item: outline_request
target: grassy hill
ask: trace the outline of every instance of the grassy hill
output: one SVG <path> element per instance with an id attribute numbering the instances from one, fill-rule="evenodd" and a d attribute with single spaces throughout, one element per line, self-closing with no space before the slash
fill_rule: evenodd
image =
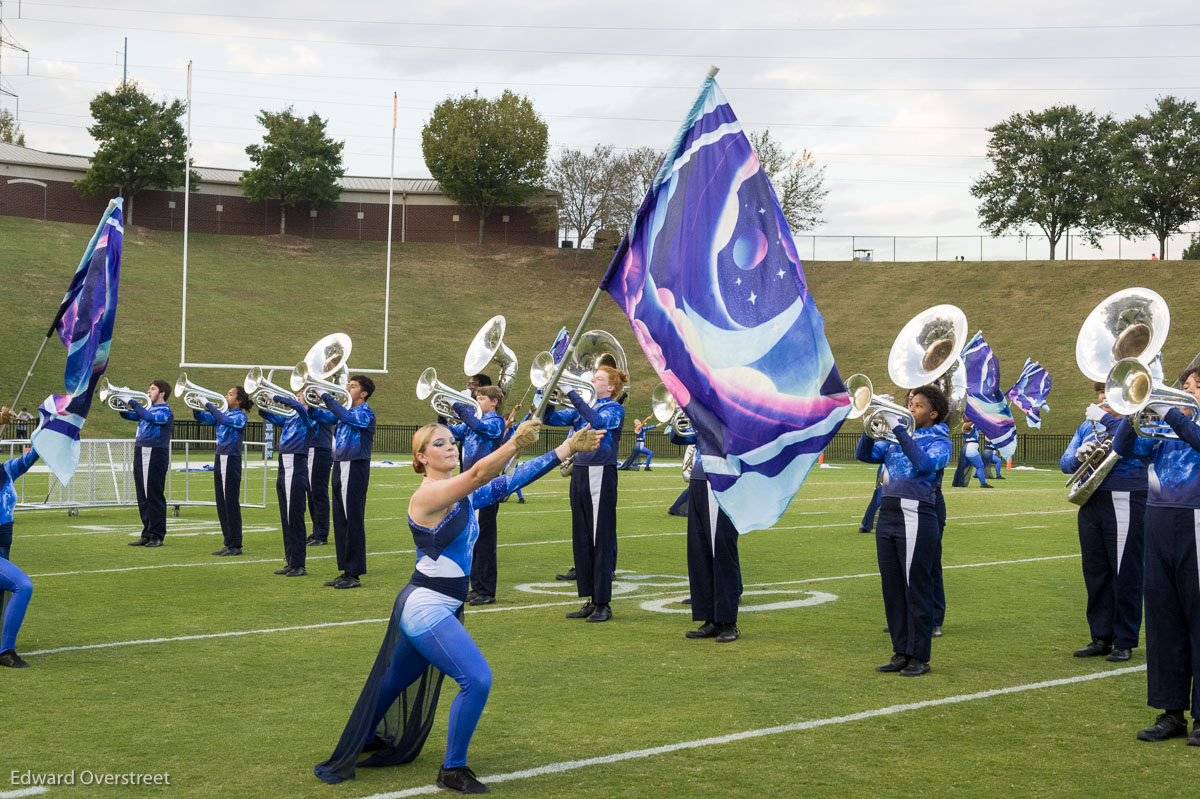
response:
<path id="1" fill-rule="evenodd" d="M 1056 381 L 1043 431 L 1070 432 L 1079 422 L 1092 389 L 1075 365 L 1074 342 L 1084 317 L 1103 297 L 1126 286 L 1143 285 L 1159 291 L 1173 308 L 1173 326 L 1165 351 L 1168 374 L 1186 364 L 1200 347 L 1200 291 L 1179 262 L 1122 261 L 970 263 L 889 263 L 805 262 L 810 289 L 824 315 L 831 345 L 843 376 L 864 371 L 882 392 L 890 389 L 885 360 L 896 333 L 917 312 L 936 303 L 954 303 L 965 310 L 972 332 L 981 328 L 1000 360 L 1002 384 L 1010 386 L 1027 356 L 1040 360 Z M 412 423 L 430 418 L 428 406 L 415 399 L 414 384 L 423 368 L 434 365 L 445 382 L 460 388 L 464 350 L 482 323 L 498 312 L 508 317 L 507 342 L 522 362 L 513 396 L 520 398 L 527 386 L 528 365 L 535 352 L 548 348 L 561 325 L 573 330 L 607 265 L 609 253 L 522 247 L 394 244 L 388 341 L 389 374 L 376 376 L 378 391 L 372 402 L 381 422 Z M 314 241 L 287 246 L 265 239 L 194 234 L 189 240 L 188 361 L 294 364 L 320 336 L 340 330 L 354 338 L 353 364 L 369 369 L 382 365 L 385 245 L 378 242 Z M 0 313 L 0 397 L 7 405 L 17 390 L 91 233 L 89 227 L 0 216 Z M 138 230 L 127 233 L 122 266 L 121 301 L 108 376 L 113 383 L 141 389 L 157 376 L 173 383 L 180 370 L 182 235 Z M 632 412 L 645 417 L 655 377 L 616 304 L 603 298 L 590 326 L 610 330 L 621 340 L 631 361 Z M 20 403 L 31 407 L 62 384 L 63 348 L 50 345 Z M 89 436 L 131 436 L 132 426 L 104 410 L 88 419 Z M 190 378 L 220 391 L 244 379 L 242 371 L 189 369 Z"/>

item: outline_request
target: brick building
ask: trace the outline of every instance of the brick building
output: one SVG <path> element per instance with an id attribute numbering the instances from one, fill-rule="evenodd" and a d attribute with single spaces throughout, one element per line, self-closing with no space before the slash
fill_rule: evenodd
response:
<path id="1" fill-rule="evenodd" d="M 93 225 L 107 205 L 108 196 L 85 197 L 73 186 L 89 169 L 88 157 L 48 153 L 0 142 L 0 214 Z M 387 240 L 388 178 L 344 176 L 339 182 L 343 190 L 337 206 L 327 209 L 289 208 L 286 233 L 310 238 Z M 189 225 L 190 232 L 241 235 L 271 235 L 279 232 L 280 210 L 277 202 L 250 203 L 242 194 L 239 184 L 241 170 L 195 167 L 200 179 L 190 198 Z M 394 179 L 393 242 L 475 243 L 478 238 L 478 213 L 473 209 L 459 206 L 442 194 L 434 179 Z M 539 231 L 528 205 L 499 209 L 486 220 L 484 239 L 490 243 L 557 246 L 556 232 Z M 183 187 L 169 191 L 145 190 L 134 197 L 134 224 L 157 230 L 182 231 L 184 209 Z M 546 192 L 545 198 L 553 200 L 555 194 Z"/>

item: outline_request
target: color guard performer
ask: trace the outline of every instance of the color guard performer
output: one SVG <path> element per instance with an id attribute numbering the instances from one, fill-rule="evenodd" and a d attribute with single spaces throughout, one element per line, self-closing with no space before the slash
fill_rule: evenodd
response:
<path id="1" fill-rule="evenodd" d="M 0 666 L 12 668 L 27 668 L 29 664 L 20 657 L 15 650 L 17 638 L 33 591 L 32 582 L 28 575 L 9 559 L 12 541 L 14 512 L 18 498 L 14 483 L 39 459 L 37 453 L 30 447 L 21 455 L 5 462 L 0 468 L 0 594 L 11 592 L 11 599 L 3 603 L 3 615 L 0 619 Z M 0 408 L 0 424 L 11 423 L 17 418 L 8 407 Z"/>

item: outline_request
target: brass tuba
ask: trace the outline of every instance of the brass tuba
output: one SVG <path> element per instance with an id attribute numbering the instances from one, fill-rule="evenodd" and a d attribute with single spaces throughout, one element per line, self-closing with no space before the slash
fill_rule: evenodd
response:
<path id="1" fill-rule="evenodd" d="M 506 318 L 502 315 L 497 315 L 488 321 L 478 332 L 470 344 L 464 360 L 464 372 L 469 377 L 479 374 L 491 363 L 496 363 L 500 369 L 496 385 L 507 395 L 518 368 L 518 361 L 514 352 L 502 342 L 506 327 Z"/>
<path id="2" fill-rule="evenodd" d="M 103 402 L 107 403 L 108 407 L 119 412 L 127 412 L 131 410 L 128 403 L 135 400 L 144 406 L 150 406 L 149 394 L 124 387 L 113 387 L 107 377 L 102 376 L 98 383 L 98 398 Z"/>
<path id="3" fill-rule="evenodd" d="M 288 417 L 296 415 L 296 410 L 275 401 L 274 395 L 290 395 L 290 392 L 275 384 L 271 380 L 272 373 L 264 375 L 261 367 L 253 367 L 247 374 L 243 384 L 243 388 L 261 410 L 281 416 Z"/>
<path id="4" fill-rule="evenodd" d="M 345 387 L 348 381 L 348 360 L 353 346 L 349 336 L 343 333 L 333 333 L 316 342 L 292 373 L 289 384 L 293 392 L 302 394 L 305 402 L 311 406 L 322 406 L 324 402 L 320 395 L 330 393 L 341 405 L 351 405 L 350 394 Z"/>
<path id="5" fill-rule="evenodd" d="M 194 410 L 206 411 L 205 402 L 213 404 L 222 412 L 228 411 L 228 403 L 224 395 L 218 392 L 206 389 L 188 380 L 186 372 L 182 372 L 174 385 L 174 396 L 183 398 L 185 404 Z"/>
<path id="6" fill-rule="evenodd" d="M 482 415 L 482 410 L 475 399 L 468 392 L 456 390 L 439 381 L 434 367 L 429 367 L 422 372 L 416 384 L 416 395 L 419 401 L 429 399 L 432 409 L 441 416 L 457 421 L 462 421 L 453 408 L 453 404 L 460 402 L 471 406 L 477 415 Z"/>

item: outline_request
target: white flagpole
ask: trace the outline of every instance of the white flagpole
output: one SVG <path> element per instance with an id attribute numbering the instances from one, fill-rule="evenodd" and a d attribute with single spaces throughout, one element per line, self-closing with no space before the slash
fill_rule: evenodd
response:
<path id="1" fill-rule="evenodd" d="M 188 245 L 188 235 L 190 204 L 190 156 L 192 111 L 191 88 L 192 63 L 189 59 L 187 71 L 187 125 L 185 155 L 185 185 L 183 235 L 182 307 L 181 330 L 181 347 L 180 366 L 184 366 L 186 350 L 187 289 Z"/>
<path id="2" fill-rule="evenodd" d="M 397 93 L 394 91 L 393 102 L 393 129 L 389 181 L 389 191 L 386 260 L 385 295 L 384 333 L 383 352 L 383 372 L 388 373 L 388 338 L 390 307 L 390 279 L 393 217 L 394 182 L 394 159 L 397 123 Z"/>

